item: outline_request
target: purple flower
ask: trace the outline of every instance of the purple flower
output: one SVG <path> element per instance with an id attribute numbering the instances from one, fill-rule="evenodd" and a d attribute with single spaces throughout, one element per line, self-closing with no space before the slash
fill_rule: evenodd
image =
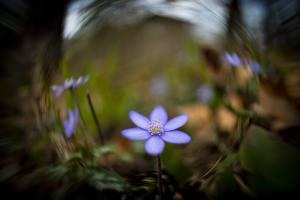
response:
<path id="1" fill-rule="evenodd" d="M 188 118 L 186 114 L 181 115 L 172 119 L 168 121 L 168 117 L 166 112 L 164 108 L 158 105 L 151 113 L 149 119 L 138 113 L 132 110 L 129 115 L 132 122 L 139 127 L 135 128 L 130 128 L 122 131 L 123 136 L 130 140 L 145 140 L 145 151 L 149 154 L 154 156 L 162 153 L 164 149 L 165 142 L 176 144 L 185 144 L 191 142 L 191 137 L 187 134 L 181 131 L 175 130 L 181 127 L 187 122 Z"/>
<path id="2" fill-rule="evenodd" d="M 252 72 L 256 74 L 260 74 L 262 72 L 262 68 L 261 68 L 260 64 L 259 64 L 255 61 L 254 60 L 250 60 L 249 63 L 250 68 Z"/>
<path id="3" fill-rule="evenodd" d="M 65 89 L 64 86 L 58 86 L 60 85 L 56 86 L 57 85 L 53 86 L 52 87 L 52 88 L 54 92 L 56 97 L 58 97 L 62 94 Z"/>
<path id="4" fill-rule="evenodd" d="M 198 89 L 197 90 L 197 96 L 199 100 L 205 103 L 207 103 L 211 101 L 214 96 L 214 92 L 210 86 L 208 85 L 203 85 Z"/>
<path id="5" fill-rule="evenodd" d="M 63 85 L 54 85 L 52 88 L 54 92 L 56 97 L 59 97 L 65 90 L 70 89 L 74 89 L 80 86 L 81 85 L 85 84 L 89 79 L 89 78 L 88 74 L 87 76 L 80 77 L 76 80 L 75 81 L 72 77 L 68 79 L 66 79 Z"/>
<path id="6" fill-rule="evenodd" d="M 68 119 L 64 121 L 64 125 L 65 133 L 66 137 L 68 138 L 75 133 L 76 128 L 78 121 L 78 109 L 75 109 L 73 112 L 70 108 L 68 111 Z"/>
<path id="7" fill-rule="evenodd" d="M 224 59 L 223 57 L 225 63 L 234 67 L 241 67 L 243 66 L 243 62 L 241 58 L 235 53 L 231 54 L 227 52 L 225 52 L 225 54 Z"/>
<path id="8" fill-rule="evenodd" d="M 154 96 L 159 98 L 163 98 L 167 96 L 166 95 L 168 90 L 168 82 L 163 77 L 157 76 L 158 77 L 154 77 L 151 81 L 150 86 L 150 93 Z"/>

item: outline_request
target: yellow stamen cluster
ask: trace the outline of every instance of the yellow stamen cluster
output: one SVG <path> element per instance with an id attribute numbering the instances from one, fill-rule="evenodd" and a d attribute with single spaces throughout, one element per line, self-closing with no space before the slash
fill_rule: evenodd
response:
<path id="1" fill-rule="evenodd" d="M 162 122 L 161 122 L 158 120 L 153 120 L 152 122 L 151 120 L 148 131 L 152 134 L 159 134 L 163 132 L 163 126 Z"/>

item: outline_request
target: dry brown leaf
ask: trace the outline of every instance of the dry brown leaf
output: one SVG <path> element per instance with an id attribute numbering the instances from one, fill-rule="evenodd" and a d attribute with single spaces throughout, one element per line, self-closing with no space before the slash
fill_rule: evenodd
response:
<path id="1" fill-rule="evenodd" d="M 272 121 L 272 129 L 276 131 L 282 129 L 293 126 L 299 125 L 300 119 L 300 114 L 299 110 L 288 95 L 286 88 L 283 83 L 277 85 L 273 84 L 269 81 L 263 81 L 261 82 L 259 90 L 259 103 L 254 106 L 254 110 L 261 115 L 273 120 Z"/>
<path id="2" fill-rule="evenodd" d="M 249 69 L 250 68 L 243 67 L 242 68 L 238 68 L 236 71 L 236 79 L 238 84 L 241 85 L 246 85 L 247 83 L 248 82 L 249 82 L 253 75 Z"/>
<path id="3" fill-rule="evenodd" d="M 221 130 L 230 132 L 235 127 L 237 120 L 236 116 L 231 112 L 228 110 L 223 106 L 222 106 L 218 109 L 217 114 L 217 121 L 218 125 Z"/>
<path id="4" fill-rule="evenodd" d="M 187 125 L 194 128 L 198 128 L 200 127 L 207 126 L 211 123 L 212 119 L 212 114 L 208 106 L 204 104 L 196 103 L 197 104 L 192 104 L 185 106 L 179 108 L 179 112 L 184 113 L 186 113 L 189 117 L 189 119 Z"/>

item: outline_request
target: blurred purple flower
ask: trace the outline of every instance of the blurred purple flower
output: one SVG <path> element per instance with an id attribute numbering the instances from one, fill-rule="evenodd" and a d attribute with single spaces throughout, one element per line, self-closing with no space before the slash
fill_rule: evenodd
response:
<path id="1" fill-rule="evenodd" d="M 243 62 L 241 58 L 235 53 L 231 54 L 227 52 L 225 52 L 225 54 L 224 59 L 223 57 L 225 63 L 234 67 L 241 67 L 243 66 Z"/>
<path id="2" fill-rule="evenodd" d="M 55 94 L 55 97 L 59 97 L 63 92 L 65 90 L 64 86 L 57 85 L 59 86 L 54 85 L 53 87 L 52 85 L 52 88 Z"/>
<path id="3" fill-rule="evenodd" d="M 66 79 L 63 85 L 54 85 L 52 88 L 54 92 L 56 97 L 59 97 L 65 90 L 70 89 L 74 89 L 80 86 L 81 85 L 85 84 L 89 79 L 89 78 L 88 74 L 87 76 L 82 76 L 80 77 L 76 80 L 75 80 L 72 78 Z"/>
<path id="4" fill-rule="evenodd" d="M 75 109 L 73 112 L 70 108 L 68 111 L 68 119 L 64 121 L 64 125 L 65 133 L 66 137 L 68 138 L 75 133 L 76 128 L 78 121 L 78 109 Z"/>
<path id="5" fill-rule="evenodd" d="M 208 85 L 202 85 L 201 87 L 197 89 L 197 96 L 199 100 L 205 103 L 207 103 L 211 101 L 214 96 L 214 92 L 210 86 Z"/>
<path id="6" fill-rule="evenodd" d="M 257 61 L 251 60 L 250 59 L 249 64 L 250 68 L 252 72 L 256 74 L 260 74 L 262 71 L 261 65 L 256 62 Z"/>
<path id="7" fill-rule="evenodd" d="M 151 113 L 149 119 L 138 113 L 132 110 L 129 115 L 132 122 L 139 127 L 135 128 L 130 128 L 122 131 L 123 136 L 130 140 L 146 140 L 145 145 L 145 151 L 149 154 L 154 156 L 159 155 L 164 151 L 165 142 L 176 144 L 185 144 L 191 142 L 191 137 L 184 132 L 176 130 L 181 127 L 187 122 L 188 118 L 186 114 L 181 115 L 172 119 L 168 121 L 168 117 L 166 112 L 164 108 L 158 105 Z"/>
<path id="8" fill-rule="evenodd" d="M 166 95 L 168 91 L 168 82 L 163 77 L 157 76 L 158 77 L 154 77 L 151 81 L 150 86 L 150 93 L 151 93 L 153 97 L 160 98 L 164 98 Z"/>

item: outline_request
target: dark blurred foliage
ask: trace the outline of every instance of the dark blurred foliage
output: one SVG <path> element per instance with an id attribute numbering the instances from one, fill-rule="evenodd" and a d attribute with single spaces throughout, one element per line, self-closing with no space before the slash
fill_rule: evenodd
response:
<path id="1" fill-rule="evenodd" d="M 265 28 L 266 34 L 265 38 L 267 46 L 269 47 L 269 50 L 276 51 L 284 52 L 284 55 L 289 59 L 293 59 L 293 61 L 299 60 L 300 44 L 299 38 L 300 30 L 299 31 L 300 24 L 300 2 L 296 0 L 287 1 L 281 0 L 275 1 L 277 0 L 268 0 L 270 1 L 265 1 L 265 5 L 267 9 L 265 24 Z"/>
<path id="2" fill-rule="evenodd" d="M 145 160 L 134 162 L 139 166 L 126 169 L 122 168 L 123 164 L 113 171 L 107 166 L 102 167 L 103 161 L 99 162 L 103 150 L 93 149 L 86 160 L 85 151 L 81 149 L 65 163 L 59 163 L 55 151 L 54 143 L 47 134 L 54 120 L 45 125 L 43 118 L 50 104 L 49 91 L 51 81 L 63 57 L 63 28 L 67 10 L 74 1 L 62 0 L 1 0 L 0 5 L 0 82 L 1 91 L 0 108 L 0 190 L 3 196 L 8 196 L 13 199 L 157 199 L 156 172 L 147 172 L 148 167 L 144 166 Z M 296 0 L 287 1 L 277 0 L 253 1 L 263 5 L 266 15 L 263 21 L 264 34 L 263 45 L 259 44 L 255 34 L 249 34 L 241 16 L 243 12 L 241 4 L 250 2 L 246 0 L 233 0 L 231 1 L 222 1 L 228 12 L 225 47 L 246 52 L 270 66 L 267 70 L 268 75 L 259 77 L 258 96 L 259 108 L 255 114 L 237 109 L 228 103 L 226 108 L 240 118 L 244 135 L 236 141 L 232 141 L 218 125 L 214 124 L 214 129 L 220 135 L 219 145 L 209 143 L 205 145 L 196 143 L 190 150 L 193 155 L 194 176 L 182 186 L 177 181 L 172 174 L 167 171 L 163 172 L 165 199 L 251 199 L 288 198 L 299 193 L 299 183 L 300 105 L 299 63 L 300 41 L 300 2 Z M 199 55 L 204 61 L 218 97 L 222 97 L 227 94 L 227 88 L 223 80 L 224 76 L 219 59 L 220 53 L 210 48 L 201 48 Z M 82 10 L 88 13 L 86 26 L 101 21 L 101 12 L 108 12 L 125 6 L 132 1 L 110 0 L 97 0 L 92 2 Z M 245 109 L 250 109 L 256 96 L 251 96 L 248 91 L 237 90 L 239 95 L 249 97 L 244 101 Z M 213 117 L 217 117 L 217 109 L 222 103 L 217 99 L 211 106 Z M 43 146 L 32 152 L 33 145 L 40 142 Z M 127 171 L 138 169 L 144 173 L 131 174 Z M 33 156 L 37 151 L 39 156 Z"/>
<path id="3" fill-rule="evenodd" d="M 62 38 L 63 22 L 67 5 L 67 1 L 44 1 L 32 0 L 26 1 L 14 0 L 12 1 L 0 1 L 0 8 L 0 72 L 1 96 L 0 105 L 1 111 L 0 132 L 1 136 L 0 140 L 1 164 L 1 193 L 5 196 L 15 194 L 9 198 L 26 198 L 19 192 L 23 191 L 22 186 L 17 186 L 22 182 L 19 178 L 30 178 L 31 174 L 39 168 L 32 160 L 29 155 L 29 148 L 34 142 L 37 135 L 35 134 L 36 124 L 33 103 L 37 101 L 41 96 L 41 89 L 45 85 L 37 84 L 41 78 L 45 84 L 49 83 L 52 72 L 55 70 L 61 57 L 62 47 Z"/>

